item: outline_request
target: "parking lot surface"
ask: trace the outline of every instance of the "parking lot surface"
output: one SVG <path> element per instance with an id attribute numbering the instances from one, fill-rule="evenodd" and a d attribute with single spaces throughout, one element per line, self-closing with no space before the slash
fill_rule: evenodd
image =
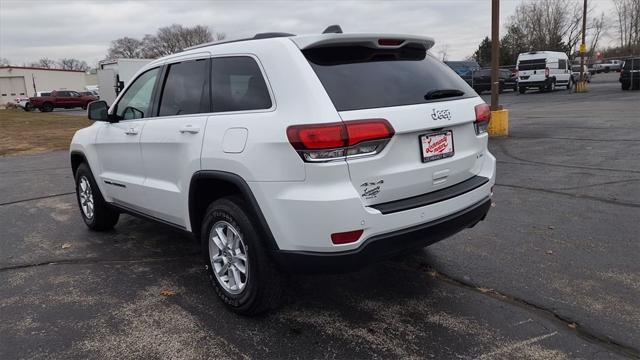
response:
<path id="1" fill-rule="evenodd" d="M 73 181 L 66 152 L 0 158 L 0 358 L 376 358 L 585 359 L 640 358 L 640 101 L 640 92 L 621 92 L 616 74 L 597 74 L 586 95 L 560 90 L 553 93 L 502 94 L 501 101 L 510 112 L 510 137 L 490 140 L 490 148 L 499 161 L 493 208 L 485 222 L 425 249 L 351 274 L 314 276 L 293 275 L 288 278 L 289 291 L 283 307 L 258 318 L 238 317 L 225 309 L 209 286 L 195 242 L 185 233 L 124 215 L 112 233 L 90 233 L 81 221 L 73 193 Z"/>

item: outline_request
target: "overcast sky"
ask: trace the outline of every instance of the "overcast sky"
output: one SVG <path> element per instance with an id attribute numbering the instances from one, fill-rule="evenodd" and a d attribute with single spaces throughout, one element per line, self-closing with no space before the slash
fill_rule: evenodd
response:
<path id="1" fill-rule="evenodd" d="M 462 59 L 472 54 L 482 38 L 490 34 L 491 0 L 353 1 L 175 1 L 89 1 L 42 0 L 38 1 L 0 0 L 0 57 L 7 58 L 17 66 L 45 57 L 53 58 L 74 57 L 94 65 L 105 56 L 111 40 L 124 36 L 141 38 L 146 34 L 155 33 L 156 28 L 172 24 L 193 25 L 200 24 L 209 26 L 213 32 L 225 32 L 228 39 L 251 36 L 260 32 L 278 31 L 296 33 L 319 33 L 330 24 L 340 24 L 345 32 L 375 32 L 421 34 L 433 37 L 436 41 L 435 54 L 446 46 L 449 60 Z M 501 23 L 507 19 L 522 0 L 501 0 Z M 597 13 L 612 11 L 611 0 L 591 0 Z"/>

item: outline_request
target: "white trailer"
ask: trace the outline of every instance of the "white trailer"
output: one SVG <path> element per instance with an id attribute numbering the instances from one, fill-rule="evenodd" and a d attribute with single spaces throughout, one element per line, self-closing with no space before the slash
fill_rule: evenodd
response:
<path id="1" fill-rule="evenodd" d="M 105 100 L 108 104 L 112 104 L 121 90 L 125 87 L 139 69 L 148 63 L 152 61 L 152 59 L 116 59 L 105 61 L 100 63 L 97 73 L 99 94 L 101 100 Z"/>

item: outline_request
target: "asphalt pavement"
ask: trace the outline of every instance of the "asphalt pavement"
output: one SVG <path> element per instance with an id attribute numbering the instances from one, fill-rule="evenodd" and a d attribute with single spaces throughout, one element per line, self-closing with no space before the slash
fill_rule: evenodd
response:
<path id="1" fill-rule="evenodd" d="M 124 215 L 114 231 L 103 233 L 88 232 L 81 220 L 73 192 L 73 182 L 67 152 L 0 158 L 0 317 L 0 359 L 27 358 L 339 358 L 376 358 L 585 359 L 640 358 L 640 151 L 640 92 L 622 92 L 615 74 L 597 74 L 586 95 L 560 90 L 553 93 L 502 94 L 501 103 L 510 110 L 510 137 L 490 140 L 490 148 L 499 160 L 493 207 L 486 221 L 426 249 L 348 275 L 289 276 L 287 298 L 282 308 L 257 318 L 238 317 L 225 309 L 210 288 L 194 240 L 180 231 Z"/>

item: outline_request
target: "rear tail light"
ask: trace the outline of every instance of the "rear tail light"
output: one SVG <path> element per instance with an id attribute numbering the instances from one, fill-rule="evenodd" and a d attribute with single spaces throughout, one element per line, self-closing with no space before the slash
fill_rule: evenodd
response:
<path id="1" fill-rule="evenodd" d="M 545 77 L 549 77 L 549 68 L 545 68 Z"/>
<path id="2" fill-rule="evenodd" d="M 485 104 L 479 104 L 475 106 L 475 111 L 476 119 L 474 123 L 476 134 L 479 135 L 487 132 L 487 130 L 491 117 L 491 110 L 489 105 Z"/>
<path id="3" fill-rule="evenodd" d="M 335 244 L 345 244 L 355 242 L 360 238 L 363 233 L 363 230 L 354 230 L 356 231 L 351 231 L 339 233 L 335 233 L 331 234 L 331 239 L 334 245 Z"/>
<path id="4" fill-rule="evenodd" d="M 383 149 L 394 134 L 394 130 L 386 119 L 368 119 L 322 124 L 289 126 L 287 130 L 287 136 L 289 141 L 305 162 L 319 162 L 346 159 L 346 157 L 365 156 L 377 154 Z"/>

